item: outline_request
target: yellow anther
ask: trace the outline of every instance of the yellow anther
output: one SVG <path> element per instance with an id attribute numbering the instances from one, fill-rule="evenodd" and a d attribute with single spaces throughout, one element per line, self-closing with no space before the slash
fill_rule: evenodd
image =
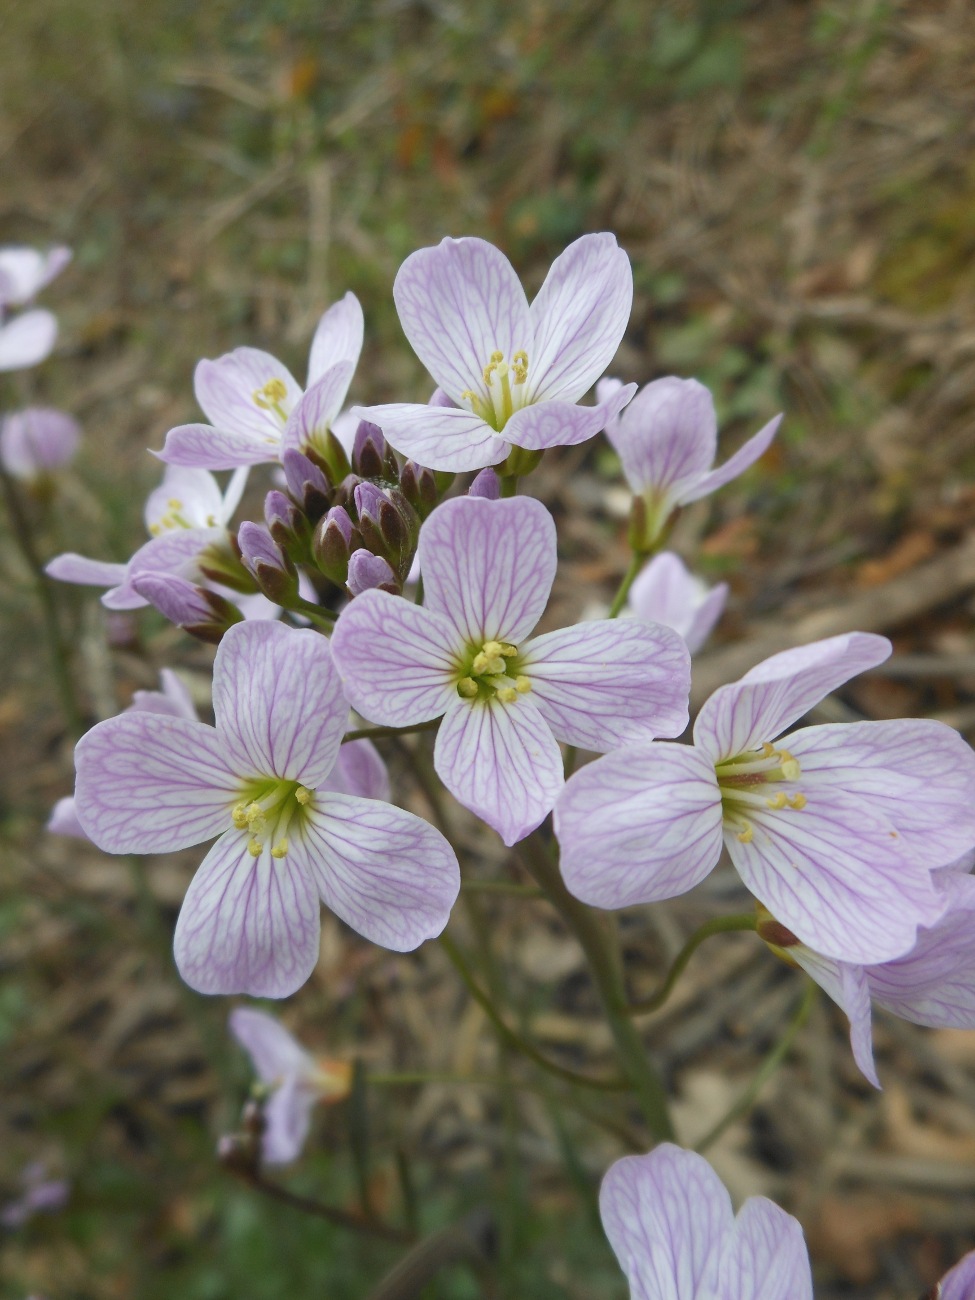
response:
<path id="1" fill-rule="evenodd" d="M 158 536 L 162 532 L 162 528 L 160 524 L 155 523 L 150 526 L 149 531 L 152 536 Z"/>
<path id="2" fill-rule="evenodd" d="M 181 500 L 177 498 L 170 498 L 167 502 L 168 507 L 178 510 L 182 508 L 183 504 Z"/>
<path id="3" fill-rule="evenodd" d="M 283 380 L 279 378 L 273 378 L 252 393 L 252 399 L 257 406 L 262 409 L 272 409 L 287 396 L 287 388 Z"/>
<path id="4" fill-rule="evenodd" d="M 312 797 L 312 792 L 306 788 L 299 785 L 295 792 L 295 798 L 300 805 L 307 805 L 310 801 Z"/>
<path id="5" fill-rule="evenodd" d="M 497 368 L 497 363 L 493 362 L 484 367 L 483 374 L 483 378 L 485 383 L 490 386 L 494 373 Z"/>
<path id="6" fill-rule="evenodd" d="M 249 854 L 255 858 L 261 857 L 263 849 L 263 843 L 255 836 L 249 840 L 247 847 Z"/>
<path id="7" fill-rule="evenodd" d="M 503 658 L 498 654 L 487 653 L 487 646 L 484 650 L 480 651 L 475 657 L 472 664 L 473 673 L 478 676 L 503 674 L 506 666 Z"/>
<path id="8" fill-rule="evenodd" d="M 499 700 L 506 704 L 510 704 L 516 701 L 518 697 L 518 692 L 516 688 L 512 687 L 503 687 L 498 689 L 496 693 Z"/>
<path id="9" fill-rule="evenodd" d="M 515 688 L 518 694 L 525 694 L 531 691 L 531 683 L 529 677 L 520 674 L 515 680 Z"/>
<path id="10" fill-rule="evenodd" d="M 458 682 L 457 687 L 458 694 L 463 698 L 472 699 L 478 695 L 478 684 L 470 677 L 464 677 Z"/>
<path id="11" fill-rule="evenodd" d="M 790 781 L 794 781 L 798 780 L 801 771 L 799 762 L 790 756 L 787 756 L 781 764 L 782 773 L 785 779 Z"/>
<path id="12" fill-rule="evenodd" d="M 788 796 L 784 792 L 780 791 L 772 798 L 766 800 L 766 806 L 770 809 L 777 810 L 782 809 L 791 803 Z"/>
<path id="13" fill-rule="evenodd" d="M 277 859 L 281 859 L 285 857 L 288 851 L 288 842 L 287 838 L 283 838 L 271 849 L 271 856 Z"/>
<path id="14" fill-rule="evenodd" d="M 528 368 L 528 356 L 527 352 L 523 350 L 519 350 L 513 354 L 512 362 L 516 366 Z"/>
<path id="15" fill-rule="evenodd" d="M 750 843 L 754 837 L 754 829 L 750 822 L 744 820 L 743 825 L 743 830 L 737 833 L 737 838 L 741 843 L 746 844 Z"/>
<path id="16" fill-rule="evenodd" d="M 504 354 L 499 350 L 495 350 L 490 354 L 489 361 L 492 363 L 497 364 L 503 362 L 504 358 Z"/>
<path id="17" fill-rule="evenodd" d="M 763 742 L 762 747 L 762 752 L 764 757 L 769 758 L 775 755 L 776 751 L 773 745 L 768 742 Z"/>
<path id="18" fill-rule="evenodd" d="M 807 802 L 806 797 L 800 792 L 795 794 L 790 798 L 788 800 L 789 805 L 796 810 L 801 810 L 806 806 Z"/>
<path id="19" fill-rule="evenodd" d="M 516 656 L 518 652 L 516 646 L 506 643 L 500 643 L 500 648 L 498 652 L 505 657 L 512 657 Z"/>
<path id="20" fill-rule="evenodd" d="M 239 829 L 243 829 L 248 826 L 248 819 L 246 813 L 246 808 L 244 802 L 240 802 L 234 806 L 232 813 L 232 819 L 235 826 Z"/>
<path id="21" fill-rule="evenodd" d="M 479 395 L 472 390 L 466 389 L 459 395 L 462 401 L 467 400 L 474 402 L 479 401 Z"/>
<path id="22" fill-rule="evenodd" d="M 489 640 L 483 644 L 483 654 L 490 656 L 505 655 L 505 646 L 497 640 Z"/>

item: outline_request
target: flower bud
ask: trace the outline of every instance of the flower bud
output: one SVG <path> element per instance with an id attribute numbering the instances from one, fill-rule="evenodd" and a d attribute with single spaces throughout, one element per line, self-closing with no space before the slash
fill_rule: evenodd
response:
<path id="1" fill-rule="evenodd" d="M 353 500 L 364 545 L 371 551 L 386 558 L 403 579 L 408 573 L 419 535 L 420 520 L 400 489 L 381 489 L 369 482 L 363 482 L 354 487 Z"/>
<path id="2" fill-rule="evenodd" d="M 399 485 L 403 495 L 422 520 L 428 516 L 438 503 L 440 496 L 437 478 L 434 472 L 411 461 L 407 461 L 399 475 Z"/>
<path id="3" fill-rule="evenodd" d="M 358 424 L 351 459 L 353 471 L 362 478 L 377 478 L 395 479 L 398 474 L 398 464 L 379 427 L 371 422 L 363 420 Z"/>
<path id="4" fill-rule="evenodd" d="M 487 467 L 479 472 L 468 488 L 468 496 L 484 498 L 490 500 L 496 500 L 500 498 L 500 481 L 493 467 Z"/>
<path id="5" fill-rule="evenodd" d="M 315 523 L 327 512 L 332 500 L 332 485 L 320 467 L 307 456 L 292 448 L 284 451 L 282 461 L 288 492 L 291 498 L 311 523 Z"/>
<path id="6" fill-rule="evenodd" d="M 306 559 L 308 554 L 311 536 L 311 527 L 306 517 L 290 498 L 273 488 L 265 498 L 264 511 L 266 523 L 271 536 L 280 548 L 294 560 L 299 561 Z"/>
<path id="7" fill-rule="evenodd" d="M 132 585 L 139 595 L 156 607 L 167 619 L 199 639 L 212 643 L 218 643 L 227 629 L 243 617 L 238 608 L 218 593 L 197 586 L 186 579 L 172 574 L 144 573 L 132 579 Z"/>
<path id="8" fill-rule="evenodd" d="M 324 575 L 339 586 L 345 586 L 350 556 L 358 548 L 362 546 L 362 537 L 344 506 L 334 506 L 316 526 L 312 541 L 312 555 L 317 566 Z"/>
<path id="9" fill-rule="evenodd" d="M 256 580 L 262 592 L 271 600 L 285 607 L 291 606 L 298 599 L 298 577 L 295 565 L 280 549 L 265 529 L 253 522 L 245 522 L 240 527 L 238 537 L 244 565 Z"/>
<path id="10" fill-rule="evenodd" d="M 303 445 L 304 453 L 324 474 L 331 483 L 338 483 L 350 473 L 349 459 L 341 443 L 330 428 L 323 435 L 319 434 L 314 441 Z"/>
<path id="11" fill-rule="evenodd" d="M 360 548 L 353 553 L 348 564 L 347 586 L 352 595 L 356 596 L 367 590 L 376 588 L 398 595 L 401 589 L 400 584 L 394 571 L 385 559 L 372 553 L 364 548 Z"/>
<path id="12" fill-rule="evenodd" d="M 212 582 L 244 594 L 254 594 L 258 589 L 253 577 L 244 566 L 241 560 L 237 538 L 231 533 L 227 533 L 225 541 L 211 544 L 204 549 L 197 558 L 197 564 L 201 574 Z"/>

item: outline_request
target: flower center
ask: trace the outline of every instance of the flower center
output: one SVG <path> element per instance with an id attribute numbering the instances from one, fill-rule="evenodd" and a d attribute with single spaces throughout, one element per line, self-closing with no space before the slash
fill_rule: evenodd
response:
<path id="1" fill-rule="evenodd" d="M 249 834 L 247 848 L 252 857 L 260 857 L 267 842 L 272 843 L 271 856 L 279 859 L 285 857 L 289 849 L 288 830 L 296 815 L 301 821 L 303 810 L 312 802 L 313 792 L 296 782 L 273 779 L 249 784 L 241 791 L 241 799 L 233 806 L 231 814 L 233 825 L 239 830 L 247 830 Z"/>
<path id="2" fill-rule="evenodd" d="M 270 411 L 277 415 L 283 424 L 287 422 L 287 414 L 282 404 L 287 396 L 287 386 L 281 378 L 272 378 L 261 387 L 253 391 L 252 400 L 257 407 L 262 410 Z"/>
<path id="3" fill-rule="evenodd" d="M 471 700 L 489 700 L 494 697 L 507 704 L 512 703 L 521 695 L 528 693 L 531 688 L 529 677 L 517 672 L 518 648 L 512 644 L 488 639 L 480 647 L 472 645 L 460 666 L 460 675 L 457 682 L 457 692 L 463 698 Z"/>
<path id="4" fill-rule="evenodd" d="M 149 531 L 152 536 L 158 536 L 164 532 L 173 531 L 177 529 L 189 529 L 200 526 L 188 518 L 185 513 L 185 504 L 181 499 L 173 497 L 168 499 L 166 503 L 166 512 L 150 526 Z M 208 513 L 204 527 L 217 527 L 217 518 L 213 515 Z"/>
<path id="5" fill-rule="evenodd" d="M 469 389 L 461 393 L 461 400 L 469 404 L 469 408 L 498 432 L 502 429 L 512 414 L 524 405 L 524 392 L 528 371 L 528 354 L 523 350 L 515 352 L 509 364 L 502 352 L 495 350 L 483 370 L 483 378 L 487 391 L 486 397 Z"/>
<path id="6" fill-rule="evenodd" d="M 754 827 L 746 814 L 749 809 L 767 811 L 802 810 L 806 805 L 806 798 L 799 790 L 769 792 L 762 788 L 769 784 L 786 783 L 793 785 L 798 781 L 801 769 L 797 760 L 786 749 L 777 749 L 766 741 L 760 749 L 747 752 L 716 765 L 716 775 L 720 791 L 725 823 L 736 830 L 737 838 L 743 843 L 750 843 L 754 836 Z"/>

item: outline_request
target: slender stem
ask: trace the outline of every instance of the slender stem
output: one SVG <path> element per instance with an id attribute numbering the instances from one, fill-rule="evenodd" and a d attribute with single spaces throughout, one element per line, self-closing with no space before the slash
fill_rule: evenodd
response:
<path id="1" fill-rule="evenodd" d="M 681 949 L 656 993 L 648 997 L 633 1001 L 629 1005 L 630 1015 L 641 1014 L 658 1010 L 666 1001 L 697 948 L 708 938 L 716 934 L 740 931 L 754 931 L 758 925 L 755 913 L 743 913 L 716 918 L 704 923 L 694 932 Z"/>
<path id="2" fill-rule="evenodd" d="M 370 739 L 401 736 L 435 729 L 439 724 L 440 718 L 427 722 L 399 728 L 379 726 L 371 726 L 349 731 L 344 734 L 342 743 L 360 739 Z"/>
<path id="3" fill-rule="evenodd" d="M 622 970 L 617 951 L 605 931 L 603 921 L 589 908 L 571 895 L 565 887 L 558 866 L 538 832 L 533 832 L 521 845 L 525 865 L 574 934 L 587 957 L 591 974 L 603 1005 L 615 1043 L 618 1057 L 639 1102 L 650 1131 L 656 1140 L 673 1140 L 674 1133 L 668 1111 L 666 1093 L 648 1058 L 641 1038 L 630 1018 Z"/>
<path id="4" fill-rule="evenodd" d="M 617 617 L 622 609 L 632 585 L 642 568 L 646 557 L 642 553 L 634 552 L 631 556 L 629 566 L 617 590 L 609 609 L 608 618 L 612 619 Z"/>
<path id="5" fill-rule="evenodd" d="M 699 1140 L 694 1149 L 702 1153 L 715 1143 L 732 1123 L 748 1111 L 756 1099 L 762 1088 L 786 1057 L 809 1014 L 817 994 L 817 986 L 811 979 L 807 985 L 794 1016 L 779 1042 L 769 1051 L 752 1080 L 726 1114 Z"/>
<path id="6" fill-rule="evenodd" d="M 471 996 L 484 1010 L 499 1036 L 510 1046 L 524 1055 L 541 1068 L 571 1084 L 600 1091 L 626 1091 L 630 1085 L 623 1079 L 595 1079 L 568 1069 L 549 1059 L 531 1043 L 509 1027 L 487 995 L 476 982 L 459 948 L 447 934 L 441 934 L 439 941 Z"/>
<path id="7" fill-rule="evenodd" d="M 23 507 L 17 488 L 5 469 L 0 466 L 0 481 L 11 521 L 13 537 L 31 572 L 44 622 L 49 651 L 65 717 L 69 728 L 75 735 L 81 735 L 85 728 L 81 710 L 77 701 L 70 665 L 69 652 L 63 637 L 51 580 L 47 575 L 35 547 L 29 518 Z"/>
<path id="8" fill-rule="evenodd" d="M 491 1211 L 485 1207 L 478 1207 L 458 1222 L 441 1229 L 422 1240 L 407 1254 L 370 1294 L 369 1300 L 417 1300 L 428 1283 L 447 1265 L 464 1262 L 482 1266 L 491 1262 L 495 1253 L 496 1224 Z"/>
<path id="9" fill-rule="evenodd" d="M 413 1239 L 405 1231 L 303 1196 L 293 1192 L 277 1183 L 266 1180 L 258 1170 L 244 1169 L 231 1163 L 224 1166 L 249 1187 L 258 1192 L 289 1207 L 358 1233 L 379 1237 L 388 1241 L 407 1244 Z"/>
<path id="10" fill-rule="evenodd" d="M 503 881 L 490 881 L 475 880 L 462 882 L 461 889 L 463 893 L 478 893 L 499 894 L 538 899 L 544 897 L 543 893 L 537 886 L 519 884 Z"/>
<path id="11" fill-rule="evenodd" d="M 299 597 L 291 608 L 297 610 L 322 627 L 331 627 L 338 618 L 338 614 L 324 606 L 311 603 Z"/>
<path id="12" fill-rule="evenodd" d="M 507 498 L 515 496 L 517 492 L 517 484 L 518 480 L 516 475 L 511 474 L 500 476 L 500 494 L 502 498 Z"/>

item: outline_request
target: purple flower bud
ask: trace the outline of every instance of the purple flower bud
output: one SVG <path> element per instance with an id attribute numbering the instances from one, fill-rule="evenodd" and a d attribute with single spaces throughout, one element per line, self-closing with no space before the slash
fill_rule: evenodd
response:
<path id="1" fill-rule="evenodd" d="M 334 506 L 316 527 L 312 542 L 312 553 L 319 570 L 333 582 L 340 586 L 345 585 L 350 555 L 363 544 L 361 536 L 344 506 Z"/>
<path id="2" fill-rule="evenodd" d="M 428 516 L 438 503 L 440 496 L 440 491 L 437 481 L 437 476 L 430 470 L 411 461 L 407 461 L 400 473 L 399 480 L 400 489 L 406 499 L 422 520 Z"/>
<path id="3" fill-rule="evenodd" d="M 279 491 L 272 489 L 265 498 L 264 511 L 267 526 L 274 541 L 296 561 L 306 558 L 310 535 L 310 528 L 307 518 L 291 499 Z"/>
<path id="4" fill-rule="evenodd" d="M 253 576 L 242 564 L 239 546 L 235 534 L 227 532 L 225 540 L 207 546 L 197 557 L 197 565 L 201 574 L 212 582 L 244 594 L 253 595 L 257 589 Z"/>
<path id="5" fill-rule="evenodd" d="M 356 596 L 367 590 L 375 588 L 396 594 L 400 593 L 400 585 L 392 568 L 384 558 L 375 555 L 363 548 L 354 552 L 349 561 L 347 583 L 351 595 Z"/>
<path id="6" fill-rule="evenodd" d="M 359 482 L 353 490 L 353 502 L 360 524 L 366 517 L 370 518 L 378 525 L 381 508 L 386 499 L 384 492 L 374 484 L 369 482 Z"/>
<path id="7" fill-rule="evenodd" d="M 487 467 L 479 472 L 472 482 L 468 490 L 468 495 L 472 497 L 480 497 L 490 500 L 496 500 L 500 498 L 500 481 L 493 467 Z"/>
<path id="8" fill-rule="evenodd" d="M 351 461 L 354 472 L 364 478 L 381 478 L 386 473 L 389 456 L 389 449 L 379 427 L 368 421 L 360 421 L 356 433 L 352 452 Z"/>
<path id="9" fill-rule="evenodd" d="M 381 489 L 372 483 L 362 482 L 354 488 L 353 498 L 363 542 L 367 549 L 386 558 L 403 580 L 409 571 L 419 534 L 420 519 L 400 489 Z"/>
<path id="10" fill-rule="evenodd" d="M 266 530 L 258 524 L 249 521 L 242 524 L 238 532 L 238 541 L 244 566 L 254 577 L 263 593 L 274 602 L 287 606 L 294 602 L 298 594 L 298 584 L 297 571 L 293 562 L 285 555 Z"/>
<path id="11" fill-rule="evenodd" d="M 139 595 L 152 604 L 170 621 L 201 640 L 217 643 L 228 628 L 243 618 L 240 611 L 224 597 L 195 585 L 187 580 L 174 574 L 146 573 L 132 579 L 132 585 Z"/>
<path id="12" fill-rule="evenodd" d="M 46 477 L 72 460 L 78 449 L 81 433 L 78 423 L 68 414 L 49 408 L 29 408 L 11 414 L 0 420 L 0 463 L 10 475 L 28 483 L 33 483 Z"/>
<path id="13" fill-rule="evenodd" d="M 287 449 L 282 456 L 282 465 L 284 470 L 288 493 L 312 524 L 322 517 L 328 509 L 332 499 L 332 487 L 326 475 L 309 457 L 294 449 Z"/>

